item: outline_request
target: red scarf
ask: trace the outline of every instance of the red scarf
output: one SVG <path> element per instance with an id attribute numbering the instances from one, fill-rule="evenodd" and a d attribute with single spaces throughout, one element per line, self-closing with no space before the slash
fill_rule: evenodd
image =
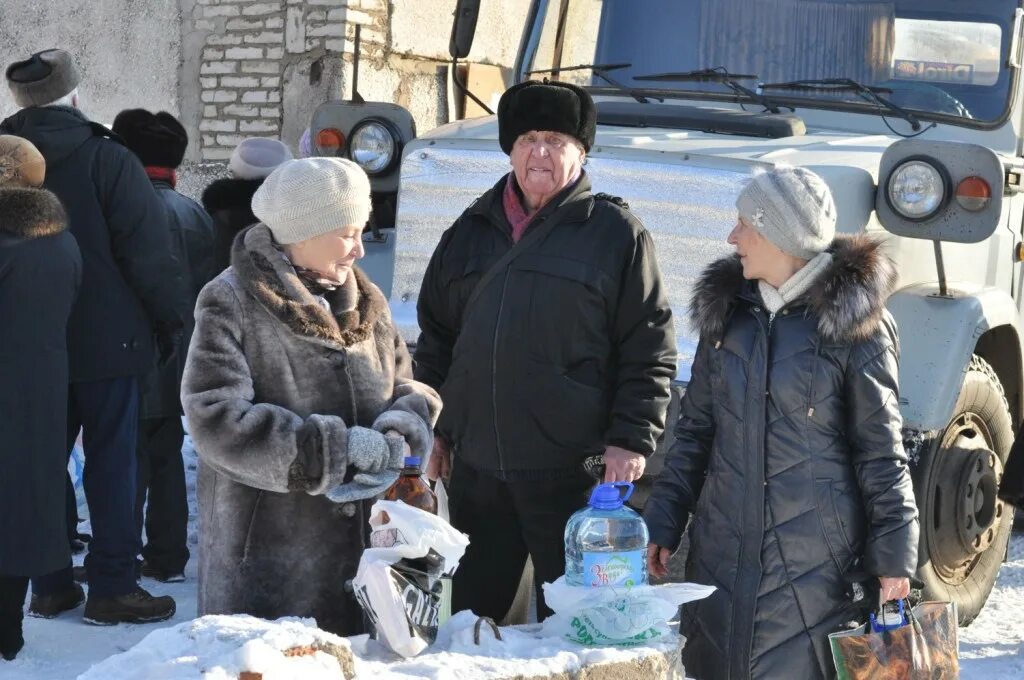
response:
<path id="1" fill-rule="evenodd" d="M 175 169 L 156 166 L 145 166 L 145 171 L 150 180 L 167 182 L 172 188 L 176 187 L 177 178 Z"/>
<path id="2" fill-rule="evenodd" d="M 530 211 L 526 209 L 516 190 L 516 184 L 514 173 L 510 172 L 507 177 L 502 197 L 504 213 L 512 229 L 513 242 L 518 243 L 540 208 Z M 582 173 L 581 169 L 571 178 L 566 187 L 573 185 L 579 178 Z"/>

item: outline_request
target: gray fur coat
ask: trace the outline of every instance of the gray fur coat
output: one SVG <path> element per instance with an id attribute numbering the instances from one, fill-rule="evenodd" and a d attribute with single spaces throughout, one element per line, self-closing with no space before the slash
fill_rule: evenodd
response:
<path id="1" fill-rule="evenodd" d="M 198 481 L 200 522 L 199 613 L 247 613 L 266 618 L 294 615 L 315 617 L 321 628 L 344 635 L 361 632 L 363 616 L 345 584 L 354 576 L 365 543 L 368 505 L 395 480 L 403 463 L 403 437 L 415 455 L 426 456 L 432 444 L 432 429 L 441 406 L 434 390 L 411 379 L 410 357 L 393 324 L 383 294 L 356 268 L 343 286 L 327 295 L 331 313 L 306 288 L 262 224 L 241 233 L 232 247 L 232 265 L 203 289 L 196 306 L 196 324 L 184 376 L 182 402 L 201 463 Z"/>

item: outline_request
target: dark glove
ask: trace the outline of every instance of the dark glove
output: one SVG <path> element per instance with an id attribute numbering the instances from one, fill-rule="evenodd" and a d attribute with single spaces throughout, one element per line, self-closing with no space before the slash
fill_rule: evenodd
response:
<path id="1" fill-rule="evenodd" d="M 158 365 L 163 366 L 170 364 L 175 359 L 182 337 L 182 329 L 175 329 L 173 330 L 158 330 L 156 334 L 156 342 L 158 358 Z"/>

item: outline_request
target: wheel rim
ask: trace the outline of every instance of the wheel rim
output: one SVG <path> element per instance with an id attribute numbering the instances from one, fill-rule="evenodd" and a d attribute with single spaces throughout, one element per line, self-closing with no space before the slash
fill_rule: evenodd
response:
<path id="1" fill-rule="evenodd" d="M 1006 507 L 997 497 L 998 485 L 1002 475 L 1002 461 L 994 451 L 994 444 L 989 428 L 982 417 L 973 413 L 962 413 L 950 424 L 943 435 L 929 489 L 931 514 L 928 524 L 930 529 L 929 549 L 932 565 L 937 575 L 948 584 L 958 587 L 968 579 L 985 551 L 995 542 Z"/>

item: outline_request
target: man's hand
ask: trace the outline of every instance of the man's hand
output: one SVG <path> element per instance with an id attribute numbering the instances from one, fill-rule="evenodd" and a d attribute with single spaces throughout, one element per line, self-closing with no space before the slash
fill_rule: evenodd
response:
<path id="1" fill-rule="evenodd" d="M 655 577 L 662 578 L 668 575 L 668 569 L 667 565 L 672 553 L 668 548 L 662 547 L 650 542 L 647 551 L 647 561 L 649 574 Z"/>
<path id="2" fill-rule="evenodd" d="M 645 469 L 646 461 L 645 456 L 614 446 L 607 446 L 604 454 L 605 472 L 604 482 L 632 482 L 641 477 Z"/>
<path id="3" fill-rule="evenodd" d="M 434 481 L 448 477 L 450 473 L 450 446 L 446 440 L 439 434 L 435 434 L 433 444 L 432 452 L 425 471 L 426 476 L 429 480 Z"/>
<path id="4" fill-rule="evenodd" d="M 908 577 L 879 577 L 880 585 L 880 599 L 884 602 L 904 599 L 908 597 L 910 592 L 910 582 Z"/>

